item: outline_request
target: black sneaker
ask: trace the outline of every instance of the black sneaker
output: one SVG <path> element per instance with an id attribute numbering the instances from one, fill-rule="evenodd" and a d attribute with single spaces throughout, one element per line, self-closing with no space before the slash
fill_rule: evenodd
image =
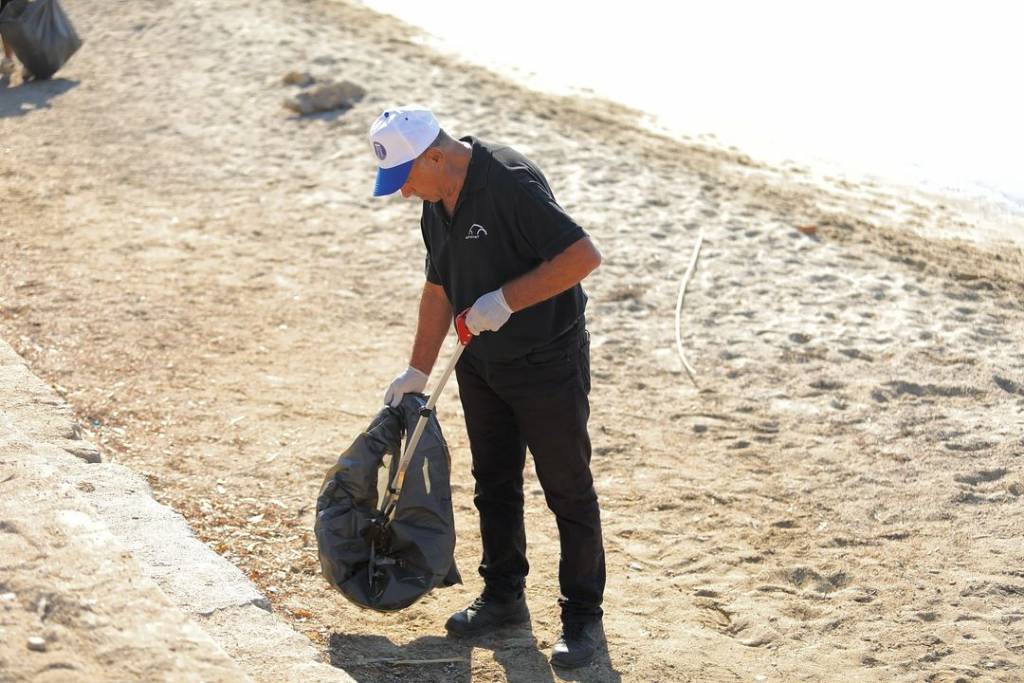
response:
<path id="1" fill-rule="evenodd" d="M 444 626 L 450 634 L 457 636 L 471 636 L 483 634 L 505 626 L 528 623 L 530 616 L 524 596 L 510 602 L 502 602 L 481 596 L 475 600 L 469 607 L 451 616 Z"/>
<path id="2" fill-rule="evenodd" d="M 597 619 L 588 621 L 567 622 L 563 623 L 562 635 L 554 646 L 550 660 L 552 665 L 567 669 L 578 668 L 591 662 L 597 653 L 601 620 Z"/>

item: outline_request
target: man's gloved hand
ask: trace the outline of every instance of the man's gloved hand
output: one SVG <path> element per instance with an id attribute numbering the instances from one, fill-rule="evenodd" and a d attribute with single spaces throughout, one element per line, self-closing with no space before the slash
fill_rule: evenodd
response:
<path id="1" fill-rule="evenodd" d="M 500 288 L 479 297 L 469 311 L 465 321 L 468 328 L 475 336 L 484 331 L 496 331 L 506 323 L 513 312 L 508 305 Z"/>
<path id="2" fill-rule="evenodd" d="M 401 403 L 403 396 L 407 393 L 422 393 L 426 386 L 428 380 L 428 376 L 416 368 L 409 366 L 406 370 L 393 379 L 385 394 L 384 403 L 392 407 L 396 407 Z"/>

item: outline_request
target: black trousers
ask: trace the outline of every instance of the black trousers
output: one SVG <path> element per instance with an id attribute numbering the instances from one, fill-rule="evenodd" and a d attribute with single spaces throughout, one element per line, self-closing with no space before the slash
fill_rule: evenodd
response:
<path id="1" fill-rule="evenodd" d="M 589 335 L 581 319 L 578 327 L 543 349 L 511 363 L 487 362 L 464 352 L 456 371 L 472 454 L 472 469 L 475 481 L 475 504 L 479 512 L 483 554 L 479 570 L 485 582 L 485 595 L 500 600 L 512 600 L 522 592 L 529 569 L 523 514 L 523 474 L 526 450 L 529 446 L 547 504 L 557 520 L 561 550 L 559 569 L 562 617 L 566 622 L 600 617 L 606 574 L 598 501 L 590 469 L 591 447 L 587 426 L 590 410 Z"/>

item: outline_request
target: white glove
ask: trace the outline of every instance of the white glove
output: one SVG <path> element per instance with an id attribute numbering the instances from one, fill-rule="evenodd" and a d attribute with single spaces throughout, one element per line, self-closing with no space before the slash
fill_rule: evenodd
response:
<path id="1" fill-rule="evenodd" d="M 484 331 L 496 331 L 506 323 L 513 312 L 508 305 L 500 288 L 478 298 L 467 314 L 466 325 L 475 336 Z"/>
<path id="2" fill-rule="evenodd" d="M 407 393 L 422 393 L 426 386 L 428 380 L 428 376 L 410 365 L 406 370 L 394 378 L 387 390 L 384 399 L 385 404 L 395 408 L 401 403 L 403 396 Z"/>

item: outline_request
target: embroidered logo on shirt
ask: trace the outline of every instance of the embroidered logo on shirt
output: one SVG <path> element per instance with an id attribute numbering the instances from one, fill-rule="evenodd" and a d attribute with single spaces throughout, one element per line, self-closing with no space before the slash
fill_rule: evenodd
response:
<path id="1" fill-rule="evenodd" d="M 487 236 L 488 234 L 487 230 L 483 226 L 479 224 L 473 224 L 466 235 L 465 239 L 478 239 L 482 236 Z"/>

